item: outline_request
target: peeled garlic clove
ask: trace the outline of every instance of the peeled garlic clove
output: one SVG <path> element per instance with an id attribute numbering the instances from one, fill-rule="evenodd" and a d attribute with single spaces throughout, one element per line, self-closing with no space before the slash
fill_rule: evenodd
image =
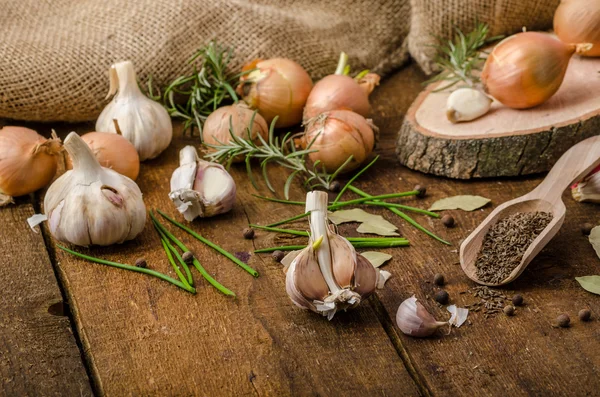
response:
<path id="1" fill-rule="evenodd" d="M 600 203 L 600 173 L 597 169 L 592 174 L 588 175 L 583 181 L 579 182 L 572 187 L 571 190 L 572 195 L 575 200 L 581 202 L 589 202 Z"/>
<path id="2" fill-rule="evenodd" d="M 361 295 L 362 299 L 365 299 L 375 291 L 379 277 L 379 270 L 374 267 L 364 256 L 357 254 L 357 262 L 355 278 L 355 291 Z"/>
<path id="3" fill-rule="evenodd" d="M 141 192 L 136 184 L 130 179 L 110 169 L 101 167 L 88 146 L 76 133 L 72 132 L 64 141 L 64 146 L 73 161 L 73 170 L 68 171 L 55 181 L 47 191 L 44 202 L 44 208 L 48 219 L 50 231 L 55 238 L 61 241 L 81 246 L 98 245 L 109 245 L 133 239 L 143 230 L 146 220 L 146 211 Z"/>
<path id="4" fill-rule="evenodd" d="M 448 120 L 454 123 L 473 120 L 480 117 L 489 111 L 493 100 L 479 90 L 470 88 L 460 88 L 451 93 L 447 101 L 447 108 L 446 113 Z"/>
<path id="5" fill-rule="evenodd" d="M 292 275 L 294 279 L 294 284 L 303 297 L 308 301 L 323 300 L 326 298 L 329 293 L 329 288 L 322 274 L 314 251 L 310 245 L 294 260 L 294 271 Z"/>
<path id="6" fill-rule="evenodd" d="M 209 217 L 228 212 L 235 205 L 236 187 L 235 182 L 228 172 L 219 164 L 205 161 L 198 158 L 196 149 L 192 146 L 186 146 L 180 152 L 180 167 L 175 170 L 171 179 L 171 191 L 169 196 L 186 220 L 191 221 L 197 217 Z"/>
<path id="7" fill-rule="evenodd" d="M 97 120 L 95 129 L 99 132 L 120 133 L 135 146 L 141 161 L 156 157 L 169 146 L 173 134 L 170 116 L 163 106 L 144 95 L 139 88 L 133 64 L 129 61 L 113 64 L 110 69 L 110 87 L 108 96 L 116 94 L 111 101 L 103 110 Z"/>
<path id="8" fill-rule="evenodd" d="M 413 295 L 413 296 L 402 302 L 397 311 L 396 320 L 398 326 L 404 334 L 416 337 L 428 337 L 435 333 L 439 327 L 448 324 L 445 322 L 438 322 Z"/>
<path id="9" fill-rule="evenodd" d="M 353 246 L 344 238 L 334 233 L 329 233 L 329 241 L 331 252 L 332 269 L 334 277 L 338 285 L 342 288 L 351 288 L 354 284 L 354 278 L 356 269 L 357 255 Z"/>

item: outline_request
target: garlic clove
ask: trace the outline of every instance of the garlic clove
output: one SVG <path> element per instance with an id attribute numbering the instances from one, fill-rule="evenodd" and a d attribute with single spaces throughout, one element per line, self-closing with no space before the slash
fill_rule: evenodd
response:
<path id="1" fill-rule="evenodd" d="M 470 88 L 459 88 L 450 94 L 447 100 L 447 107 L 446 114 L 449 121 L 456 123 L 463 121 L 470 121 L 480 117 L 487 113 L 491 109 L 492 99 L 479 90 Z"/>
<path id="2" fill-rule="evenodd" d="M 333 274 L 338 285 L 342 288 L 349 288 L 354 286 L 354 277 L 356 269 L 357 255 L 353 246 L 344 238 L 334 233 L 328 233 L 331 252 L 331 258 Z"/>
<path id="3" fill-rule="evenodd" d="M 286 291 L 288 295 L 294 304 L 300 308 L 309 310 L 317 312 L 315 306 L 301 294 L 296 287 L 294 278 L 296 263 L 298 262 L 293 261 L 290 265 L 286 274 Z"/>
<path id="4" fill-rule="evenodd" d="M 433 335 L 440 326 L 447 325 L 447 322 L 438 322 L 413 295 L 413 296 L 402 302 L 397 311 L 396 320 L 398 326 L 404 334 L 416 337 L 427 337 Z"/>
<path id="5" fill-rule="evenodd" d="M 316 254 L 311 244 L 303 250 L 293 262 L 294 270 L 293 274 L 294 284 L 303 297 L 310 301 L 322 301 L 329 295 L 329 289 L 324 277 L 320 269 Z"/>
<path id="6" fill-rule="evenodd" d="M 379 270 L 374 267 L 364 256 L 357 254 L 357 262 L 355 280 L 355 291 L 361 295 L 362 299 L 365 299 L 375 291 L 379 277 Z"/>

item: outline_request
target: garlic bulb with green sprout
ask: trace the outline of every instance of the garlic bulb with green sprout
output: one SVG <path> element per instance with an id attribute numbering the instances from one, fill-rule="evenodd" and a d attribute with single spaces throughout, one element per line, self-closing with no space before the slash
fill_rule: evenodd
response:
<path id="1" fill-rule="evenodd" d="M 110 89 L 107 97 L 114 96 L 110 103 L 105 107 L 98 118 L 95 128 L 97 132 L 105 132 L 120 133 L 135 146 L 141 161 L 155 158 L 169 146 L 172 138 L 173 130 L 170 116 L 163 106 L 144 95 L 139 88 L 133 64 L 129 61 L 123 61 L 112 65 L 109 71 L 110 75 Z"/>
<path id="2" fill-rule="evenodd" d="M 590 173 L 584 180 L 577 183 L 572 186 L 571 191 L 573 197 L 576 201 L 583 202 L 589 202 L 600 203 L 600 167 L 598 167 Z"/>
<path id="3" fill-rule="evenodd" d="M 143 230 L 146 220 L 146 211 L 141 191 L 134 181 L 112 170 L 101 166 L 88 146 L 75 132 L 71 132 L 64 141 L 64 146 L 72 161 L 73 169 L 66 172 L 49 187 L 44 200 L 44 208 L 48 221 L 50 232 L 58 240 L 80 246 L 99 245 L 105 246 L 133 239 Z"/>
<path id="4" fill-rule="evenodd" d="M 171 191 L 169 196 L 177 208 L 184 216 L 186 220 L 191 221 L 198 217 L 209 217 L 228 212 L 234 206 L 236 194 L 236 186 L 233 179 L 223 166 L 217 163 L 210 162 L 199 159 L 196 149 L 192 146 L 186 146 L 180 152 L 180 167 L 175 170 L 171 179 Z"/>
<path id="5" fill-rule="evenodd" d="M 357 306 L 375 290 L 379 276 L 379 271 L 365 258 L 357 253 L 349 241 L 335 232 L 333 227 L 329 225 L 327 216 L 328 196 L 326 192 L 320 191 L 314 191 L 307 194 L 306 203 L 306 212 L 310 212 L 310 236 L 308 246 L 299 253 L 289 266 L 286 275 L 286 290 L 294 304 L 302 308 L 319 313 L 331 320 L 336 312 Z"/>

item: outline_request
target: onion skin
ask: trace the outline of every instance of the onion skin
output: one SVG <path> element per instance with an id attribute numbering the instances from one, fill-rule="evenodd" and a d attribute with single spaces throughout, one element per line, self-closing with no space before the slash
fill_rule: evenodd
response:
<path id="1" fill-rule="evenodd" d="M 83 140 L 90 148 L 101 166 L 107 168 L 111 169 L 135 181 L 139 175 L 140 163 L 140 159 L 136 149 L 127 139 L 120 135 L 106 132 L 90 132 L 80 136 Z M 66 169 L 73 169 L 70 157 L 66 155 Z"/>
<path id="2" fill-rule="evenodd" d="M 494 49 L 487 59 L 481 75 L 482 82 L 487 93 L 506 106 L 517 109 L 524 109 L 533 107 L 541 104 L 550 98 L 559 88 L 562 83 L 570 58 L 575 52 L 575 46 L 565 44 L 546 33 L 532 32 L 525 32 L 513 35 L 499 43 Z"/>
<path id="3" fill-rule="evenodd" d="M 331 110 L 342 109 L 350 110 L 363 116 L 367 117 L 370 111 L 370 106 L 368 94 L 353 78 L 345 75 L 337 75 L 333 74 L 325 77 L 315 84 L 307 100 L 304 110 L 304 120 L 305 122 L 320 114 Z"/>
<path id="4" fill-rule="evenodd" d="M 291 60 L 283 58 L 275 58 L 268 60 L 256 60 L 244 66 L 244 70 L 259 69 L 241 77 L 237 91 L 251 108 L 258 110 L 269 125 L 276 116 L 279 116 L 275 125 L 278 128 L 291 126 L 301 122 L 303 109 L 313 85 L 311 78 L 305 70 L 297 63 Z"/>
<path id="5" fill-rule="evenodd" d="M 349 110 L 335 110 L 321 114 L 307 125 L 301 144 L 305 149 L 314 138 L 314 142 L 310 148 L 318 150 L 309 154 L 309 158 L 313 163 L 320 159 L 320 166 L 324 166 L 327 172 L 331 173 L 335 171 L 353 154 L 353 160 L 345 166 L 342 172 L 348 172 L 357 168 L 367 158 L 374 148 L 375 136 L 370 122 L 362 116 Z"/>
<path id="6" fill-rule="evenodd" d="M 248 136 L 247 131 L 255 111 L 251 109 L 245 104 L 241 103 L 219 108 L 208 116 L 204 123 L 202 132 L 203 142 L 209 145 L 217 145 L 229 143 L 231 139 L 230 130 L 230 120 L 233 127 L 233 134 L 247 140 Z M 269 129 L 266 120 L 258 113 L 255 114 L 250 136 L 252 141 L 256 144 L 260 144 L 259 135 L 266 139 L 268 138 Z M 234 162 L 244 161 L 244 156 L 238 156 L 234 158 Z M 215 150 L 209 147 L 209 150 Z"/>
<path id="7" fill-rule="evenodd" d="M 29 194 L 49 184 L 57 172 L 57 154 L 63 149 L 58 138 L 47 139 L 40 135 L 36 131 L 22 127 L 6 126 L 0 130 L 0 194 L 16 197 Z"/>
<path id="8" fill-rule="evenodd" d="M 589 43 L 594 45 L 591 49 L 580 54 L 583 56 L 595 57 L 600 56 L 600 0 L 562 0 L 554 14 L 554 31 L 561 41 L 567 44 Z"/>

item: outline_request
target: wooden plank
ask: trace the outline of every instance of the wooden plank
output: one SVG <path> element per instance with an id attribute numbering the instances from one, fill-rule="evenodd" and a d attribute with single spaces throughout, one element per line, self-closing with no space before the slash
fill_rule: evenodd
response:
<path id="1" fill-rule="evenodd" d="M 61 252 L 56 252 L 60 270 L 98 391 L 106 395 L 138 394 L 187 395 L 372 395 L 417 395 L 419 391 L 376 316 L 368 305 L 347 314 L 338 316 L 331 322 L 315 314 L 302 311 L 294 306 L 285 293 L 285 278 L 280 265 L 267 256 L 251 256 L 250 264 L 261 273 L 256 280 L 232 263 L 179 230 L 170 229 L 194 250 L 198 258 L 215 278 L 237 293 L 237 299 L 225 297 L 210 286 L 194 271 L 199 293 L 194 296 L 156 279 L 78 260 Z M 255 242 L 242 239 L 242 230 L 250 222 L 266 222 L 297 213 L 297 209 L 264 202 L 250 196 L 255 192 L 248 181 L 243 167 L 234 167 L 233 175 L 238 185 L 238 202 L 232 212 L 218 218 L 193 222 L 193 228 L 231 252 L 251 253 L 255 244 L 266 244 L 272 236 L 261 233 Z M 159 208 L 181 220 L 167 197 L 170 175 L 176 167 L 179 150 L 186 144 L 197 144 L 197 140 L 178 136 L 168 150 L 158 159 L 143 164 L 138 181 L 148 208 Z M 140 257 L 146 257 L 149 267 L 171 273 L 156 233 L 149 223 L 141 236 L 134 241 L 110 248 L 79 249 L 99 256 L 130 264 Z M 283 182 L 283 173 L 274 169 L 273 178 Z"/>
<path id="2" fill-rule="evenodd" d="M 451 335 L 427 339 L 408 338 L 394 325 L 392 338 L 400 347 L 408 350 L 410 359 L 431 393 L 441 395 L 596 395 L 600 389 L 600 298 L 581 289 L 573 277 L 600 273 L 599 261 L 586 238 L 578 229 L 583 222 L 598 223 L 600 209 L 597 205 L 576 203 L 566 191 L 564 197 L 567 208 L 566 220 L 559 234 L 533 262 L 517 281 L 500 290 L 510 295 L 515 291 L 524 295 L 526 306 L 517 309 L 515 317 L 507 317 L 502 314 L 486 320 L 481 313 L 471 313 L 469 319 L 472 324 L 453 330 Z M 448 230 L 438 221 L 422 217 L 414 217 L 453 243 L 453 247 L 446 247 L 425 236 L 382 210 L 376 211 L 401 227 L 402 233 L 411 240 L 412 247 L 403 251 L 387 250 L 395 256 L 384 268 L 395 275 L 378 295 L 387 313 L 381 316 L 395 322 L 396 311 L 402 301 L 415 293 L 438 319 L 448 319 L 449 314 L 432 300 L 435 289 L 431 281 L 435 273 L 443 273 L 448 281 L 446 288 L 453 302 L 459 306 L 475 302 L 476 298 L 462 292 L 476 285 L 462 273 L 457 250 L 459 244 L 491 210 L 493 206 L 476 212 L 446 211 L 455 217 L 458 226 Z M 401 202 L 415 202 L 424 209 L 436 200 L 458 194 L 476 194 L 491 198 L 494 206 L 528 192 L 540 182 L 542 177 L 461 182 L 428 176 L 394 165 L 394 135 L 403 121 L 390 110 L 405 112 L 406 96 L 414 86 L 413 77 L 419 78 L 418 73 L 408 69 L 391 78 L 375 94 L 375 103 L 383 107 L 374 120 L 383 130 L 379 151 L 384 157 L 380 165 L 362 178 L 359 187 L 374 194 L 411 189 L 416 183 L 428 186 L 428 196 L 421 201 L 405 199 Z M 569 313 L 573 325 L 568 329 L 552 328 L 552 321 L 563 312 Z M 589 323 L 578 322 L 577 311 L 586 307 L 592 310 L 594 320 Z M 394 100 L 400 91 L 404 102 Z"/>
<path id="3" fill-rule="evenodd" d="M 75 395 L 92 396 L 91 388 L 70 325 L 68 317 L 62 315 L 52 315 L 49 311 L 59 314 L 62 298 L 41 234 L 36 234 L 31 231 L 26 222 L 26 218 L 34 214 L 32 205 L 24 200 L 18 200 L 18 204 L 0 208 L 0 282 L 2 289 L 0 296 L 0 386 L 0 395 L 11 396 L 31 395 L 60 396 Z"/>

